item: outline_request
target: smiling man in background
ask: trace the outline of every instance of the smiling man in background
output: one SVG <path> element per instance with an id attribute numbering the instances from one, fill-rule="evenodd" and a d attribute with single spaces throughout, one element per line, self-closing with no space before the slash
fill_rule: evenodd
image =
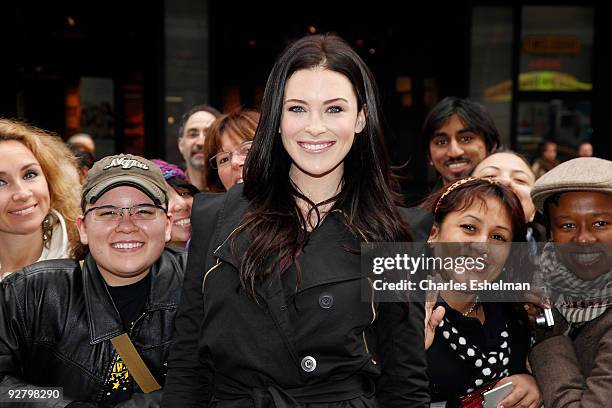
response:
<path id="1" fill-rule="evenodd" d="M 201 191 L 208 191 L 204 174 L 204 169 L 207 164 L 204 154 L 204 143 L 207 131 L 210 126 L 221 114 L 218 110 L 208 105 L 199 105 L 192 108 L 183 115 L 179 129 L 178 148 L 185 161 L 186 165 L 185 172 L 190 183 L 194 185 Z"/>
<path id="2" fill-rule="evenodd" d="M 427 151 L 430 163 L 441 177 L 441 183 L 437 183 L 436 188 L 447 186 L 459 179 L 469 176 L 479 162 L 500 147 L 499 132 L 492 118 L 485 108 L 480 104 L 470 100 L 453 97 L 446 97 L 437 104 L 430 112 L 426 118 L 423 128 L 423 133 L 428 145 Z"/>

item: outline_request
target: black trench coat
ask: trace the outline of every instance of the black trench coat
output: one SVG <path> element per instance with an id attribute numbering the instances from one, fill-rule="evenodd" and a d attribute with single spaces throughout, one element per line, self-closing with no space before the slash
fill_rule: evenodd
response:
<path id="1" fill-rule="evenodd" d="M 198 194 L 194 203 L 192 215 L 193 237 L 191 242 L 183 295 L 176 321 L 176 338 L 171 353 L 163 401 L 163 407 L 379 407 L 426 407 L 429 401 L 423 328 L 423 304 L 386 303 L 377 305 L 361 300 L 360 273 L 360 255 L 346 248 L 359 249 L 360 242 L 352 236 L 342 222 L 342 213 L 331 213 L 313 233 L 298 260 L 301 267 L 301 284 L 295 293 L 296 270 L 293 266 L 256 286 L 258 303 L 240 287 L 238 272 L 240 261 L 235 255 L 227 238 L 236 226 L 246 205 L 240 185 L 224 195 Z M 245 237 L 238 236 L 235 253 L 243 253 L 248 244 Z"/>

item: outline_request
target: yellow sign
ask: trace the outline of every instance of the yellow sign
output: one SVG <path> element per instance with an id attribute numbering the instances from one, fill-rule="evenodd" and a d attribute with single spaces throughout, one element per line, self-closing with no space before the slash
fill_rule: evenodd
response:
<path id="1" fill-rule="evenodd" d="M 574 76 L 569 74 L 555 71 L 534 71 L 520 74 L 519 89 L 521 91 L 587 91 L 592 90 L 592 84 L 581 82 Z"/>
<path id="2" fill-rule="evenodd" d="M 488 102 L 510 102 L 512 99 L 512 80 L 507 80 L 499 83 L 486 88 L 483 95 L 483 99 Z"/>
<path id="3" fill-rule="evenodd" d="M 555 71 L 533 71 L 520 74 L 519 79 L 519 91 L 540 91 L 544 92 L 557 91 L 587 91 L 592 90 L 592 84 L 578 81 L 573 75 Z M 512 80 L 507 80 L 486 88 L 483 95 L 484 100 L 490 102 L 507 102 L 511 101 L 512 93 Z"/>

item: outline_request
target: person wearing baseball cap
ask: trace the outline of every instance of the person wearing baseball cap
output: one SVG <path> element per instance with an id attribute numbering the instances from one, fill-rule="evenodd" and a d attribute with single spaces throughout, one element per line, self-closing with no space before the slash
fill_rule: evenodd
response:
<path id="1" fill-rule="evenodd" d="M 552 327 L 540 330 L 537 343 L 530 354 L 531 366 L 542 391 L 545 406 L 565 406 L 598 407 L 609 406 L 612 393 L 612 161 L 585 156 L 565 162 L 552 169 L 537 180 L 531 194 L 536 208 L 543 213 L 549 239 L 542 252 L 537 280 L 543 283 L 550 293 L 554 323 Z"/>
<path id="2" fill-rule="evenodd" d="M 1 284 L 0 296 L 0 395 L 17 386 L 64 387 L 58 406 L 80 407 L 107 406 L 156 406 L 161 400 L 161 387 L 164 383 L 168 354 L 186 261 L 186 252 L 165 247 L 172 228 L 172 215 L 168 214 L 168 188 L 160 168 L 150 161 L 135 155 L 122 154 L 106 157 L 96 162 L 88 174 L 82 190 L 81 203 L 83 214 L 76 221 L 82 247 L 78 252 L 83 260 L 59 260 L 39 262 L 14 273 Z"/>

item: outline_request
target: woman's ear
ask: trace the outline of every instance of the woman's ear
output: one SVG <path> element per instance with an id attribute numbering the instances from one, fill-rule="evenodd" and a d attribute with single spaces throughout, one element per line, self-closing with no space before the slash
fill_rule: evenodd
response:
<path id="1" fill-rule="evenodd" d="M 432 227 L 428 240 L 428 242 L 433 242 L 437 241 L 437 238 L 439 234 L 439 226 L 436 224 L 435 223 Z"/>
<path id="2" fill-rule="evenodd" d="M 358 133 L 362 132 L 365 127 L 366 123 L 366 121 L 365 106 L 359 113 L 357 117 L 355 129 L 355 133 Z"/>

